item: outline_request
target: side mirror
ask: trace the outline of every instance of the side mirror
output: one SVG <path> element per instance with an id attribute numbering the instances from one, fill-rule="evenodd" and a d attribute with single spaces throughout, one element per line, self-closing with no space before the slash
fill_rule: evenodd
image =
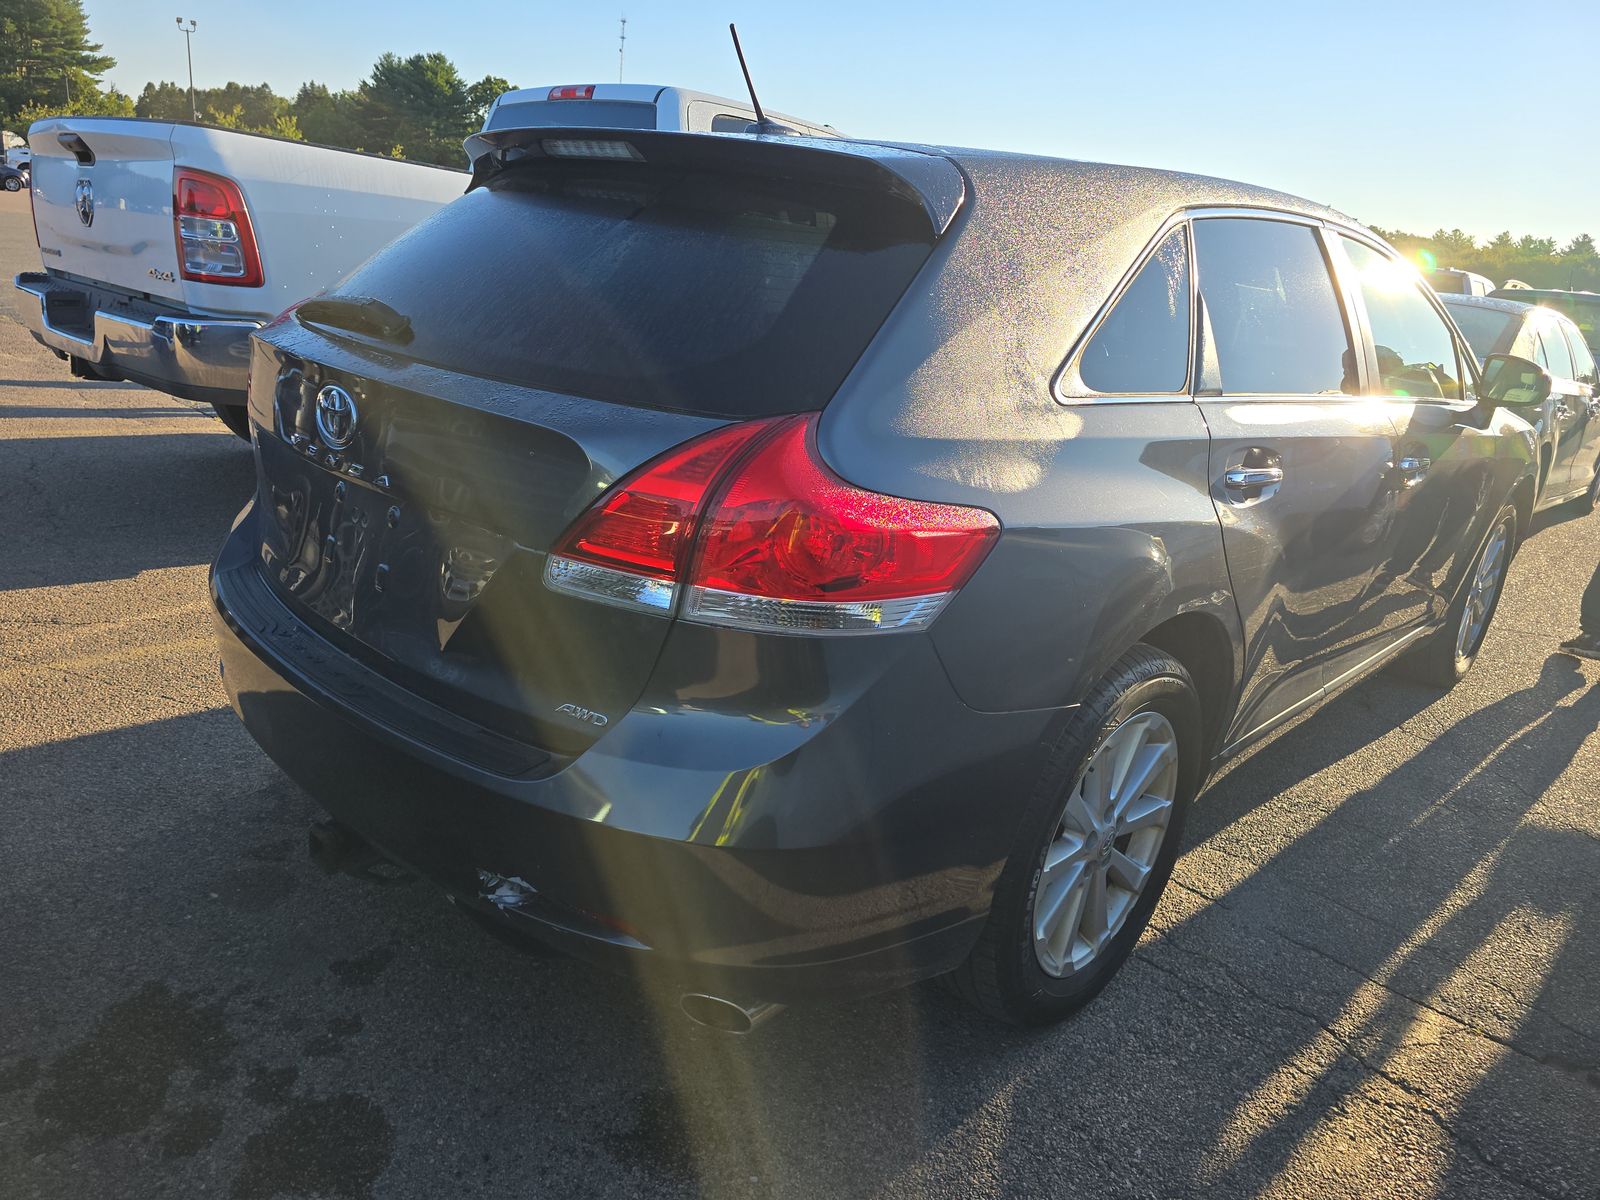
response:
<path id="1" fill-rule="evenodd" d="M 1551 393 L 1553 380 L 1549 373 L 1532 361 L 1517 356 L 1504 354 L 1491 354 L 1484 359 L 1481 375 L 1481 397 L 1487 403 L 1508 407 L 1529 407 L 1543 404 Z"/>

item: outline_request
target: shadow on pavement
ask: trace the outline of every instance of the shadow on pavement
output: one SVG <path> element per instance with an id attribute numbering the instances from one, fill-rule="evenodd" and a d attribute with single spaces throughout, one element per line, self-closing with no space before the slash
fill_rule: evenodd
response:
<path id="1" fill-rule="evenodd" d="M 1358 788 L 1277 853 L 1243 868 L 1245 877 L 1140 951 L 1148 960 L 1201 989 L 1226 1011 L 1241 1002 L 1256 1009 L 1279 1049 L 1234 1071 L 1235 1101 L 1186 1118 L 1198 1144 L 1236 1147 L 1198 1176 L 1229 1195 L 1312 1164 L 1324 1175 L 1341 1153 L 1354 1153 L 1344 1130 L 1351 1106 L 1366 1102 L 1413 1108 L 1422 1141 L 1447 1139 L 1450 1150 L 1448 1196 L 1495 1179 L 1506 1194 L 1576 1195 L 1600 1178 L 1600 948 L 1595 944 L 1600 917 L 1600 844 L 1587 829 L 1529 817 L 1600 723 L 1600 695 L 1569 657 L 1552 655 L 1534 682 L 1417 741 L 1412 757 L 1380 779 Z M 1389 730 L 1420 708 L 1413 687 L 1371 682 L 1341 697 L 1222 779 L 1197 808 L 1191 838 L 1227 848 L 1231 829 L 1260 802 Z M 1264 970 L 1246 975 L 1239 971 L 1241 938 L 1253 939 Z"/>
<path id="2" fill-rule="evenodd" d="M 253 457 L 248 446 L 231 435 L 210 432 L 221 427 L 207 420 L 203 432 L 0 439 L 0 509 L 7 517 L 0 529 L 0 591 L 129 577 L 142 570 L 207 563 L 254 487 Z M 64 410 L 63 416 L 81 416 L 77 410 Z"/>
<path id="3" fill-rule="evenodd" d="M 70 389 L 84 391 L 108 389 L 122 391 L 138 389 L 142 385 L 126 382 L 118 382 L 80 379 L 69 377 L 60 379 L 0 379 L 0 388 L 47 389 Z M 8 409 L 0 409 L 0 413 L 8 414 L 15 410 Z"/>
<path id="4" fill-rule="evenodd" d="M 12 965 L 0 991 L 9 1018 L 0 1041 L 0 1168 L 27 1195 L 192 1193 L 231 1179 L 234 1195 L 329 1194 L 399 1196 L 520 1194 L 534 1178 L 549 1195 L 849 1196 L 870 1194 L 1243 1195 L 1327 1175 L 1328 1161 L 1296 1176 L 1354 1108 L 1379 1103 L 1385 1132 L 1448 1144 L 1449 1196 L 1558 1195 L 1595 1179 L 1594 1021 L 1597 845 L 1592 837 L 1526 820 L 1600 713 L 1600 696 L 1566 660 L 1552 659 L 1533 683 L 1440 732 L 1393 772 L 1357 789 L 1239 885 L 1150 940 L 1101 998 L 1067 1026 L 1036 1033 L 990 1026 L 933 987 L 845 1003 L 796 1008 L 742 1042 L 695 1029 L 620 980 L 570 961 L 522 956 L 479 934 L 424 883 L 387 889 L 318 874 L 304 858 L 304 833 L 317 808 L 259 755 L 229 712 L 216 711 L 38 747 L 7 758 L 12 823 L 31 835 L 0 844 L 0 959 Z M 1368 683 L 1221 780 L 1214 817 L 1194 835 L 1212 844 L 1250 814 L 1234 794 L 1277 794 L 1283 762 L 1323 770 L 1421 709 L 1423 692 Z M 1531 914 L 1566 921 L 1567 937 L 1538 962 L 1536 989 L 1503 996 L 1504 1030 L 1480 1030 L 1453 1016 L 1478 975 L 1461 969 Z"/>

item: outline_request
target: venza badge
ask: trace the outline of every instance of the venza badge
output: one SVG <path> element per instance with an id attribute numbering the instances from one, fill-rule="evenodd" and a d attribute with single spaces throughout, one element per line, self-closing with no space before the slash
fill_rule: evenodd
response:
<path id="1" fill-rule="evenodd" d="M 354 436 L 358 420 L 358 412 L 352 396 L 344 389 L 336 385 L 327 385 L 317 393 L 315 418 L 318 430 L 327 446 L 335 450 L 347 448 Z"/>
<path id="2" fill-rule="evenodd" d="M 78 216 L 83 225 L 88 226 L 92 225 L 94 218 L 95 204 L 92 180 L 85 178 L 81 178 L 76 181 L 75 194 L 75 205 Z"/>

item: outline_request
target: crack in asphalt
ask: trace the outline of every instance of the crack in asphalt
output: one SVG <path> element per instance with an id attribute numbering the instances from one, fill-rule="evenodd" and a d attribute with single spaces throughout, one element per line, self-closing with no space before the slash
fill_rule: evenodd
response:
<path id="1" fill-rule="evenodd" d="M 1576 1075 L 1600 1089 L 1600 1082 L 1591 1082 L 1586 1076 L 1600 1072 L 1600 1056 L 1593 1065 L 1581 1065 L 1556 1053 L 1540 1054 L 1440 1007 L 1424 997 L 1417 996 L 1375 978 L 1360 967 L 1314 944 L 1301 940 L 1275 924 L 1261 927 L 1288 943 L 1317 956 L 1351 973 L 1396 997 L 1434 1014 L 1467 1032 L 1483 1038 L 1514 1052 L 1534 1063 Z M 1527 1012 L 1536 1013 L 1588 1045 L 1595 1045 L 1596 1039 L 1592 1034 L 1572 1026 L 1544 1007 L 1483 976 L 1475 976 L 1523 1006 Z M 1237 906 L 1223 898 L 1212 896 L 1174 877 L 1170 883 L 1225 910 L 1236 910 Z M 1326 898 L 1351 914 L 1382 928 L 1380 921 L 1323 894 L 1313 887 L 1306 887 L 1307 892 L 1320 898 Z M 1162 930 L 1161 936 L 1176 948 L 1214 960 L 1180 944 L 1174 935 Z M 1418 950 L 1425 953 L 1438 953 L 1419 945 Z"/>
<path id="2" fill-rule="evenodd" d="M 101 687 L 112 687 L 129 695 L 146 697 L 154 696 L 178 705 L 183 705 L 189 702 L 162 692 L 127 687 L 117 681 L 79 673 L 53 663 L 42 663 L 22 658 L 9 652 L 0 649 L 0 658 L 5 658 L 25 668 L 53 671 L 69 678 Z"/>
<path id="3" fill-rule="evenodd" d="M 1263 1006 L 1310 1021 L 1336 1048 L 1335 1058 L 1345 1059 L 1412 1098 L 1415 1103 L 1407 1105 L 1359 1091 L 1344 1091 L 1344 1098 L 1401 1113 L 1426 1116 L 1450 1143 L 1462 1148 L 1485 1169 L 1506 1183 L 1549 1200 L 1564 1200 L 1563 1196 L 1534 1182 L 1518 1178 L 1502 1166 L 1468 1134 L 1452 1126 L 1447 1116 L 1433 1107 L 1434 1099 L 1426 1092 L 1369 1060 L 1347 1040 L 1334 1033 L 1319 1016 L 1294 1004 L 1262 994 L 1243 982 L 1227 965 L 1205 953 L 1179 945 L 1176 939 L 1163 933 L 1162 943 L 1214 966 L 1246 996 Z M 1156 961 L 1146 952 L 1136 950 L 1132 957 L 1189 988 L 1197 987 L 1211 994 L 1225 997 L 1226 993 Z M 1326 1071 L 1319 1074 L 1287 1059 L 1277 1064 L 1314 1086 L 1335 1087 Z M 1404 1001 L 1406 997 L 1374 981 L 1378 987 Z M 1187 997 L 1187 991 L 1179 991 L 1178 995 Z"/>

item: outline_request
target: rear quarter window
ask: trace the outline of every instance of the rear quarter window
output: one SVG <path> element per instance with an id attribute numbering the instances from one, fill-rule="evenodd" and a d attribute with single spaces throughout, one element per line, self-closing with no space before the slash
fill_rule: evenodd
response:
<path id="1" fill-rule="evenodd" d="M 1180 227 L 1169 234 L 1138 272 L 1085 347 L 1078 364 L 1078 378 L 1087 389 L 1100 394 L 1170 394 L 1186 389 L 1189 372 L 1190 322 L 1190 275 L 1186 231 Z"/>

